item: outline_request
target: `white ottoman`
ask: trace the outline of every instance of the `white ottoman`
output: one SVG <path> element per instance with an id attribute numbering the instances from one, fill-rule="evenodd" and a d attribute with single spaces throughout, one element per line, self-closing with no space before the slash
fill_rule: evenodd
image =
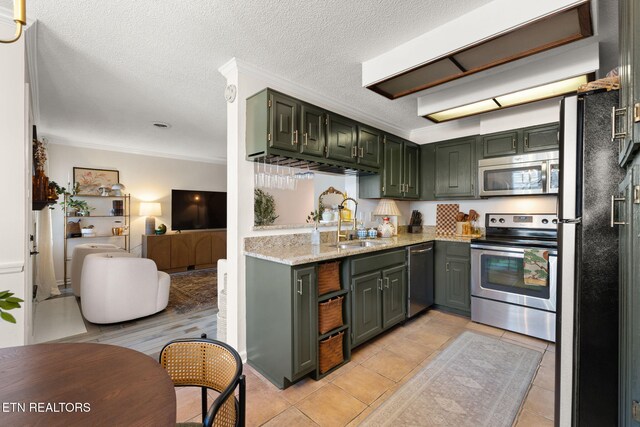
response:
<path id="1" fill-rule="evenodd" d="M 81 284 L 82 270 L 85 257 L 89 254 L 111 252 L 120 252 L 127 253 L 127 252 L 112 244 L 100 244 L 93 243 L 89 244 L 82 244 L 75 246 L 71 260 L 71 285 L 75 296 L 80 297 L 81 295 Z"/>

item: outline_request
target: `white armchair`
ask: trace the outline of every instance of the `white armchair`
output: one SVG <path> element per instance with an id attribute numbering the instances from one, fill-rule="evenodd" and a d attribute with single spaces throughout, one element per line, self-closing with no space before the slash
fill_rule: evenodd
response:
<path id="1" fill-rule="evenodd" d="M 113 244 L 88 243 L 90 244 L 81 244 L 74 247 L 71 259 L 71 285 L 75 296 L 80 297 L 81 295 L 81 280 L 83 263 L 86 256 L 90 254 L 110 252 L 117 252 L 128 253 Z"/>
<path id="2" fill-rule="evenodd" d="M 124 256 L 120 253 L 100 253 L 86 256 L 82 272 L 82 296 L 81 301 L 82 313 L 88 321 L 99 324 L 121 322 L 147 316 L 164 310 L 168 304 L 170 284 L 170 276 L 166 273 L 158 271 L 154 262 L 150 259 Z"/>

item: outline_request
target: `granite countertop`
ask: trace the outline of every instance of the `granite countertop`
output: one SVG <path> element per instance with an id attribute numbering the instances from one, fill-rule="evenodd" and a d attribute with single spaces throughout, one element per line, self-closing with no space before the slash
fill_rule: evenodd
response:
<path id="1" fill-rule="evenodd" d="M 244 255 L 288 265 L 298 265 L 334 259 L 406 246 L 433 241 L 442 241 L 469 242 L 474 237 L 447 235 L 440 235 L 429 233 L 401 234 L 392 238 L 374 239 L 375 245 L 368 247 L 356 247 L 344 249 L 337 248 L 335 243 L 324 243 L 318 246 L 314 246 L 309 243 L 284 247 L 276 247 L 269 245 L 244 251 Z"/>

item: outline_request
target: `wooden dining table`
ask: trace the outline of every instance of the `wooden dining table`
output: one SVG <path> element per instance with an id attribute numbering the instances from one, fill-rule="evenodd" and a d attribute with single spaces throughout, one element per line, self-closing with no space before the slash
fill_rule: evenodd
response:
<path id="1" fill-rule="evenodd" d="M 156 360 L 140 352 L 112 345 L 88 343 L 62 343 L 58 344 L 40 344 L 0 349 L 0 426 L 77 426 L 167 426 L 176 424 L 176 398 L 173 384 L 168 374 Z"/>

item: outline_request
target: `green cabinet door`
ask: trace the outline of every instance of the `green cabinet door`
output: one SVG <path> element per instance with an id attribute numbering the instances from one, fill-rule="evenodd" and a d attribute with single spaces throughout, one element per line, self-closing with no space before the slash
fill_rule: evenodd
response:
<path id="1" fill-rule="evenodd" d="M 406 306 L 407 302 L 406 293 L 406 267 L 402 265 L 396 267 L 385 269 L 382 273 L 382 284 L 383 288 L 382 297 L 382 309 L 383 329 L 386 329 L 402 321 L 406 318 Z"/>
<path id="2" fill-rule="evenodd" d="M 298 113 L 299 105 L 297 100 L 278 93 L 269 93 L 270 133 L 270 147 L 271 147 L 293 152 L 298 151 Z"/>
<path id="3" fill-rule="evenodd" d="M 358 144 L 357 163 L 375 168 L 379 168 L 382 164 L 382 134 L 377 130 L 360 125 L 358 125 Z"/>
<path id="4" fill-rule="evenodd" d="M 434 291 L 435 303 L 440 306 L 447 306 L 447 291 L 446 293 L 447 283 L 446 258 L 447 247 L 448 243 L 444 241 L 437 241 L 435 245 L 434 264 Z"/>
<path id="5" fill-rule="evenodd" d="M 543 125 L 530 127 L 523 129 L 523 148 L 524 152 L 532 152 L 550 150 L 559 150 L 559 124 L 557 123 Z"/>
<path id="6" fill-rule="evenodd" d="M 388 197 L 402 197 L 403 165 L 403 141 L 387 134 L 384 138 L 384 159 L 383 182 L 383 196 Z"/>
<path id="7" fill-rule="evenodd" d="M 436 144 L 425 144 L 420 146 L 420 168 L 419 172 L 420 180 L 419 188 L 420 200 L 429 201 L 436 200 L 435 195 L 435 150 Z"/>
<path id="8" fill-rule="evenodd" d="M 301 104 L 301 118 L 299 144 L 301 153 L 307 154 L 320 157 L 324 157 L 325 145 L 326 141 L 325 134 L 324 111 L 308 104 Z"/>
<path id="9" fill-rule="evenodd" d="M 484 135 L 482 137 L 482 144 L 483 150 L 482 154 L 484 158 L 514 155 L 518 152 L 518 131 L 509 131 L 507 132 L 502 132 Z"/>
<path id="10" fill-rule="evenodd" d="M 317 332 L 316 276 L 316 270 L 314 265 L 309 267 L 297 268 L 293 270 L 293 320 L 292 324 L 293 330 L 293 372 L 294 376 L 307 372 L 315 368 L 316 364 Z"/>
<path id="11" fill-rule="evenodd" d="M 619 106 L 618 114 L 614 122 L 612 132 L 617 134 L 616 138 L 619 148 L 619 161 L 622 166 L 629 164 L 635 156 L 637 150 L 640 146 L 640 105 L 636 108 L 636 104 L 640 102 L 640 26 L 636 25 L 640 17 L 640 6 L 636 0 L 618 0 L 619 9 L 618 13 L 619 21 L 619 61 L 620 83 Z M 639 120 L 634 120 L 637 115 Z"/>
<path id="12" fill-rule="evenodd" d="M 477 167 L 474 166 L 475 156 L 475 148 L 476 136 L 469 138 L 463 138 L 448 142 L 437 144 L 436 149 L 436 198 L 470 197 L 474 195 L 474 174 Z"/>
<path id="13" fill-rule="evenodd" d="M 404 151 L 403 156 L 403 181 L 402 185 L 403 195 L 406 198 L 413 198 L 417 199 L 419 196 L 419 169 L 420 165 L 419 161 L 419 145 L 408 142 L 405 142 L 403 147 Z"/>
<path id="14" fill-rule="evenodd" d="M 352 302 L 352 346 L 356 346 L 376 335 L 382 331 L 381 294 L 382 281 L 380 271 L 369 273 L 351 278 Z"/>
<path id="15" fill-rule="evenodd" d="M 445 266 L 446 276 L 446 306 L 469 313 L 470 311 L 470 276 L 469 272 L 470 266 L 469 259 L 454 257 L 447 257 Z"/>
<path id="16" fill-rule="evenodd" d="M 334 160 L 351 163 L 355 162 L 357 145 L 357 123 L 349 119 L 329 113 L 327 116 L 327 157 Z"/>

